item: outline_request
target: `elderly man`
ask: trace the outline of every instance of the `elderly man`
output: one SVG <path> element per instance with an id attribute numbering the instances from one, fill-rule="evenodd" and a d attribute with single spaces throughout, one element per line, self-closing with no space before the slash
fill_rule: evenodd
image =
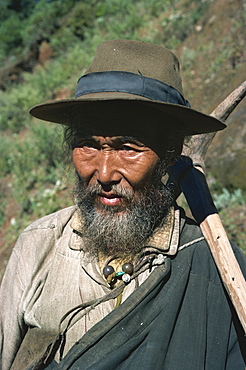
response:
<path id="1" fill-rule="evenodd" d="M 168 49 L 148 43 L 123 40 L 115 40 L 101 44 L 90 67 L 78 82 L 75 99 L 51 102 L 33 107 L 30 112 L 34 117 L 66 125 L 65 140 L 71 149 L 77 178 L 76 191 L 77 205 L 47 216 L 31 224 L 20 236 L 14 249 L 2 283 L 1 302 L 2 369 L 126 369 L 209 370 L 220 369 L 243 370 L 244 362 L 239 346 L 233 312 L 207 245 L 196 223 L 186 217 L 181 209 L 174 203 L 173 189 L 162 182 L 164 174 L 180 155 L 184 136 L 224 129 L 222 122 L 191 109 L 188 102 L 183 97 L 178 60 Z M 238 260 L 243 265 L 242 255 L 235 249 Z"/>

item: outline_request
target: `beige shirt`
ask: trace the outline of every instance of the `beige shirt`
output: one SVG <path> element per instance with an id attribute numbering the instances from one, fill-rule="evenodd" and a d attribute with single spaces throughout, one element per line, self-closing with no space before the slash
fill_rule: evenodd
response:
<path id="1" fill-rule="evenodd" d="M 103 276 L 98 263 L 83 252 L 83 238 L 73 230 L 79 231 L 79 224 L 75 205 L 47 216 L 33 223 L 26 229 L 21 234 L 12 253 L 2 284 L 0 292 L 0 313 L 1 317 L 0 338 L 2 365 L 3 370 L 9 369 L 28 327 L 37 327 L 47 331 L 58 332 L 61 318 L 67 311 L 80 304 L 103 296 L 111 290 Z M 157 230 L 152 238 L 146 242 L 146 249 L 161 254 L 175 254 L 178 248 L 180 223 L 178 210 L 173 211 L 168 222 L 168 227 L 163 226 Z M 69 326 L 66 338 L 65 355 L 75 342 L 96 323 L 107 315 L 114 307 L 116 300 L 112 299 L 99 305 L 81 319 Z M 123 302 L 132 293 L 136 286 L 134 279 L 125 287 L 122 298 Z M 150 272 L 146 270 L 138 278 L 139 285 L 147 278 Z M 66 324 L 66 319 L 60 327 L 61 331 Z"/>

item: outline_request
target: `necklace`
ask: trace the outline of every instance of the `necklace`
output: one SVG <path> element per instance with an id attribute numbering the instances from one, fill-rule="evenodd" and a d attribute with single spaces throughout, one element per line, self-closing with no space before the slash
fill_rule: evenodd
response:
<path id="1" fill-rule="evenodd" d="M 103 269 L 103 274 L 109 285 L 114 285 L 118 279 L 122 280 L 126 283 L 129 283 L 131 279 L 131 275 L 133 274 L 134 268 L 133 264 L 129 262 L 123 264 L 121 268 L 123 270 L 116 273 L 114 267 L 109 264 L 112 259 L 108 261 Z"/>

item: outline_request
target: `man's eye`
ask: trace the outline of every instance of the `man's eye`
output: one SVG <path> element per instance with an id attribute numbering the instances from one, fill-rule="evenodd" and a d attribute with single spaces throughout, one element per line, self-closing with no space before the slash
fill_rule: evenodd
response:
<path id="1" fill-rule="evenodd" d="M 88 148 L 93 148 L 97 149 L 97 147 L 96 143 L 89 141 L 80 140 L 82 141 L 78 141 L 77 144 L 78 147 L 85 148 L 85 149 Z"/>
<path id="2" fill-rule="evenodd" d="M 91 142 L 84 142 L 82 145 L 82 146 L 90 148 L 96 148 L 96 144 Z"/>
<path id="3" fill-rule="evenodd" d="M 127 151 L 131 151 L 138 152 L 137 148 L 134 147 L 129 145 L 123 145 L 119 148 L 122 150 Z"/>

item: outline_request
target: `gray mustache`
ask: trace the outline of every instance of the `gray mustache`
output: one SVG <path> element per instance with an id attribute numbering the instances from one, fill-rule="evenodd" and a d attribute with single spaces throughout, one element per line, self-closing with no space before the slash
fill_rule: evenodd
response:
<path id="1" fill-rule="evenodd" d="M 131 199 L 132 201 L 134 193 L 131 189 L 127 189 L 123 187 L 120 185 L 112 184 L 114 185 L 110 186 L 110 191 L 112 191 L 115 195 L 123 197 L 130 201 Z M 86 188 L 85 191 L 85 196 L 96 196 L 102 193 L 105 193 L 105 191 L 102 186 L 102 185 L 98 183 L 98 184 L 91 185 Z"/>

